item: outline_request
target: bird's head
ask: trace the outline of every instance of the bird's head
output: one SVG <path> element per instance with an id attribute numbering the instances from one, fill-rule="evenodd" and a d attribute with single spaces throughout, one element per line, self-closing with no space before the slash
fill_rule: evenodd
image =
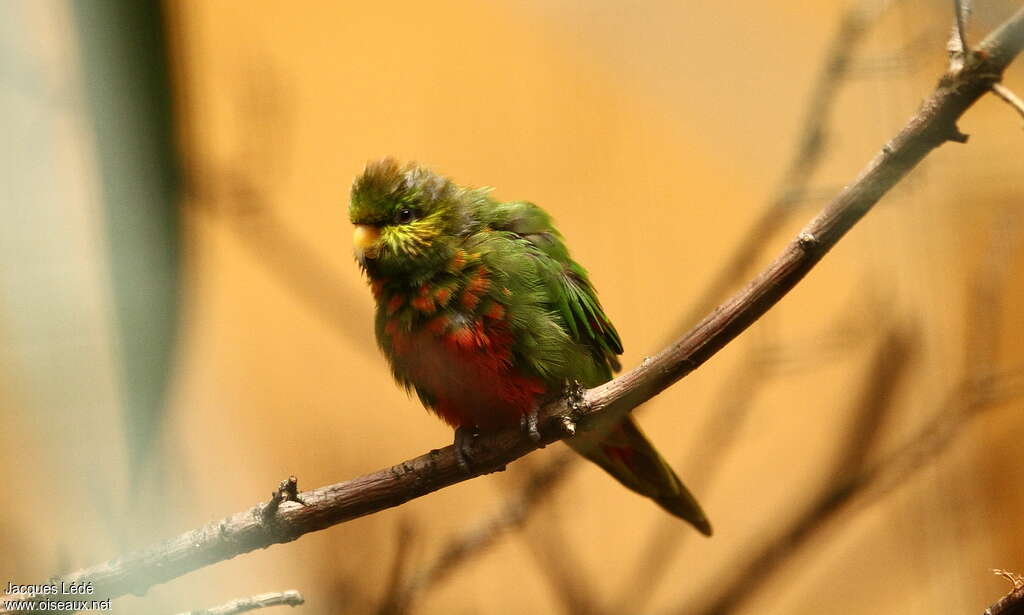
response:
<path id="1" fill-rule="evenodd" d="M 368 164 L 365 170 L 353 183 L 349 213 L 351 222 L 355 225 L 354 237 L 355 257 L 371 277 L 400 277 L 414 281 L 442 267 L 453 254 L 458 237 L 468 232 L 472 224 L 471 206 L 474 200 L 483 197 L 484 191 L 462 189 L 448 180 L 413 162 L 402 166 L 390 157 Z"/>

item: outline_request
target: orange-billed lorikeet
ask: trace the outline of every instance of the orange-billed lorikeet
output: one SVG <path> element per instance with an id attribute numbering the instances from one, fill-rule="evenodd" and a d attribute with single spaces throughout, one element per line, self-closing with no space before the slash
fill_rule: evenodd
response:
<path id="1" fill-rule="evenodd" d="M 602 309 L 586 271 L 571 258 L 562 237 L 545 211 L 528 201 L 497 202 L 486 188 L 465 189 L 421 166 L 386 160 L 370 164 L 352 186 L 350 212 L 357 260 L 368 277 L 376 303 L 376 338 L 398 382 L 418 395 L 424 405 L 456 429 L 456 452 L 461 465 L 468 467 L 464 447 L 468 433 L 521 424 L 536 437 L 537 408 L 558 397 L 573 382 L 590 388 L 608 381 L 618 369 L 622 348 L 618 333 Z M 699 505 L 629 415 L 608 429 L 581 433 L 566 443 L 624 484 L 710 536 L 711 527 Z"/>

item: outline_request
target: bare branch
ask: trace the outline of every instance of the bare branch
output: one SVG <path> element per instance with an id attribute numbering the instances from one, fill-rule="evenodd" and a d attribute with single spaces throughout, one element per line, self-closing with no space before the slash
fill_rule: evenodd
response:
<path id="1" fill-rule="evenodd" d="M 248 598 L 234 600 L 223 605 L 202 610 L 183 613 L 178 615 L 235 615 L 253 610 L 276 606 L 298 606 L 304 604 L 305 600 L 301 594 L 294 589 L 283 592 L 259 594 Z"/>
<path id="2" fill-rule="evenodd" d="M 1009 571 L 997 569 L 993 569 L 992 572 L 1006 579 L 1012 584 L 1012 588 L 1010 592 L 985 611 L 983 615 L 1024 615 L 1024 578 L 1020 575 Z"/>
<path id="3" fill-rule="evenodd" d="M 962 54 L 969 49 L 966 33 L 967 29 L 967 25 L 971 12 L 971 0 L 954 0 L 955 26 L 954 34 L 957 42 L 958 51 Z"/>
<path id="4" fill-rule="evenodd" d="M 981 53 L 972 55 L 962 71 L 945 76 L 921 108 L 848 187 L 820 212 L 768 267 L 670 347 L 634 369 L 609 382 L 584 392 L 579 400 L 559 400 L 543 407 L 539 443 L 515 428 L 485 434 L 473 441 L 470 453 L 477 471 L 467 476 L 460 468 L 451 445 L 365 476 L 299 494 L 306 505 L 283 501 L 272 520 L 263 520 L 259 506 L 163 542 L 63 577 L 65 581 L 92 581 L 97 597 L 115 597 L 130 592 L 144 592 L 147 588 L 205 566 L 271 544 L 293 541 L 302 535 L 389 508 L 487 472 L 496 471 L 533 450 L 571 435 L 566 420 L 579 422 L 582 429 L 593 428 L 595 423 L 616 420 L 702 365 L 786 295 L 873 206 L 885 194 L 933 150 L 947 141 L 966 139 L 956 128 L 957 119 L 978 99 L 987 93 L 1024 46 L 1024 7 L 982 42 Z"/>
<path id="5" fill-rule="evenodd" d="M 1024 615 L 1024 586 L 1016 588 L 984 611 L 984 615 Z"/>
<path id="6" fill-rule="evenodd" d="M 995 83 L 992 87 L 993 92 L 1013 108 L 1024 118 L 1024 101 L 1015 94 L 1012 90 L 1000 83 Z"/>
<path id="7" fill-rule="evenodd" d="M 947 47 L 950 59 L 950 70 L 954 72 L 962 69 L 969 47 L 966 36 L 967 24 L 971 11 L 970 0 L 953 0 L 955 20 Z"/>
<path id="8" fill-rule="evenodd" d="M 993 574 L 1002 577 L 1011 583 L 1013 589 L 1018 589 L 1024 586 L 1024 577 L 1021 575 L 1008 570 L 998 569 L 992 569 Z"/>

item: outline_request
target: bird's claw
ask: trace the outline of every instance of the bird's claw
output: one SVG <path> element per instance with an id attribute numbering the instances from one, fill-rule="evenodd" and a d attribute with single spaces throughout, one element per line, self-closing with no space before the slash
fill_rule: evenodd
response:
<path id="1" fill-rule="evenodd" d="M 569 437 L 576 436 L 578 421 L 586 408 L 586 404 L 584 395 L 585 390 L 579 381 L 576 380 L 566 381 L 563 393 L 568 412 L 564 415 L 560 417 L 560 425 L 564 434 Z"/>
<path id="2" fill-rule="evenodd" d="M 535 444 L 540 444 L 542 437 L 539 430 L 539 413 L 537 408 L 533 408 L 521 417 L 520 422 L 521 428 Z"/>
<path id="3" fill-rule="evenodd" d="M 576 433 L 576 423 L 571 417 L 567 416 L 562 416 L 560 421 L 563 430 L 566 435 L 570 437 L 574 436 Z"/>
<path id="4" fill-rule="evenodd" d="M 585 389 L 579 381 L 573 380 L 567 382 L 563 391 L 563 395 L 570 410 L 575 414 L 580 414 L 585 405 L 584 394 Z"/>
<path id="5" fill-rule="evenodd" d="M 473 474 L 471 464 L 472 460 L 469 451 L 477 434 L 474 430 L 466 427 L 458 427 L 455 431 L 454 440 L 453 444 L 457 463 L 462 470 L 467 474 Z"/>

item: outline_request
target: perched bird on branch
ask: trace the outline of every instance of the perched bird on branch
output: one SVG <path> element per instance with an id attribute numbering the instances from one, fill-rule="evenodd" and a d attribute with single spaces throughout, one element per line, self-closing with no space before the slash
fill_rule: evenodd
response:
<path id="1" fill-rule="evenodd" d="M 603 311 L 586 271 L 573 260 L 547 212 L 527 201 L 497 202 L 487 188 L 463 188 L 419 165 L 386 159 L 368 165 L 352 186 L 350 210 L 356 257 L 367 276 L 376 302 L 376 338 L 398 382 L 416 393 L 424 405 L 455 429 L 455 450 L 461 466 L 469 470 L 468 445 L 475 433 L 519 424 L 537 440 L 537 410 L 556 398 L 572 383 L 592 387 L 612 379 L 622 348 L 618 333 Z M 698 503 L 629 415 L 617 424 L 577 435 L 566 443 L 627 486 L 709 535 L 712 529 Z"/>

